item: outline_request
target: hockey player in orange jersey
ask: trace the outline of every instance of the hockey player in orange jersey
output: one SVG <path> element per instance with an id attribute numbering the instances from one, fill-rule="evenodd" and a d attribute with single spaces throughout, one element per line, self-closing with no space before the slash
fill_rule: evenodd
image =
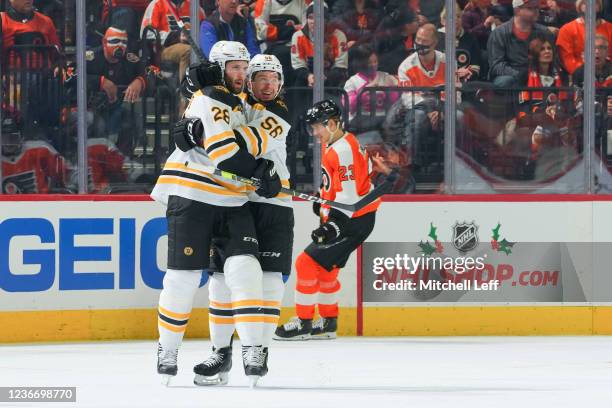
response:
<path id="1" fill-rule="evenodd" d="M 295 298 L 297 317 L 276 329 L 275 340 L 331 339 L 336 337 L 338 310 L 338 296 L 340 284 L 337 278 L 340 268 L 344 267 L 350 255 L 370 234 L 374 227 L 376 211 L 380 204 L 380 198 L 356 212 L 333 209 L 326 205 L 313 205 L 314 213 L 320 217 L 321 225 L 311 233 L 312 242 L 296 259 L 297 280 Z M 342 126 L 340 108 L 331 100 L 325 100 L 315 104 L 306 114 L 306 122 L 312 126 L 312 131 L 324 147 L 322 162 L 322 180 L 320 194 L 322 198 L 343 203 L 353 204 L 374 189 L 370 179 L 372 168 L 368 154 L 354 135 L 345 131 Z M 373 158 L 374 165 L 388 175 L 390 171 L 379 158 Z M 313 323 L 316 303 L 321 318 Z"/>

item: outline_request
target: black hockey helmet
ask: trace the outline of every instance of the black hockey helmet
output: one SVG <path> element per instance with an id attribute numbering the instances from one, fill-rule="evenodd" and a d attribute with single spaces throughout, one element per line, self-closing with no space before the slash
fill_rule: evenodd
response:
<path id="1" fill-rule="evenodd" d="M 317 123 L 326 123 L 330 119 L 340 119 L 342 114 L 339 106 L 331 99 L 327 99 L 316 103 L 307 111 L 305 119 L 307 124 L 311 125 Z"/>
<path id="2" fill-rule="evenodd" d="M 1 126 L 2 138 L 1 152 L 3 156 L 10 157 L 18 155 L 21 151 L 23 141 L 20 123 L 18 118 L 14 115 L 8 115 L 2 118 Z"/>

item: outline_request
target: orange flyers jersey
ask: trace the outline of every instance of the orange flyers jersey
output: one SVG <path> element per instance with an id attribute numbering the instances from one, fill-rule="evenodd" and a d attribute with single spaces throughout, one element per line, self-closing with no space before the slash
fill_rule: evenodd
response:
<path id="1" fill-rule="evenodd" d="M 105 138 L 91 138 L 87 140 L 89 193 L 98 193 L 103 192 L 112 182 L 127 182 L 127 173 L 124 169 L 124 165 L 127 160 L 126 158 L 111 141 Z"/>
<path id="2" fill-rule="evenodd" d="M 326 36 L 326 47 L 325 60 L 326 68 L 337 68 L 348 69 L 348 55 L 347 40 L 345 34 L 338 29 L 334 29 L 333 33 L 328 39 Z M 294 33 L 291 42 L 291 64 L 294 69 L 309 68 L 309 59 L 312 59 L 314 54 L 314 45 L 310 38 L 304 34 L 305 33 L 301 30 Z"/>
<path id="3" fill-rule="evenodd" d="M 36 11 L 32 19 L 24 22 L 20 21 L 14 21 L 6 12 L 0 13 L 1 18 L 2 38 L 2 46 L 5 50 L 13 46 L 17 42 L 18 45 L 32 44 L 35 45 L 53 45 L 60 48 L 60 43 L 53 21 L 48 17 Z M 19 40 L 19 36 L 24 37 L 23 40 Z"/>
<path id="4" fill-rule="evenodd" d="M 2 157 L 2 189 L 4 194 L 30 194 L 34 193 L 43 194 L 47 194 L 54 186 L 59 187 L 64 187 L 68 178 L 70 171 L 69 166 L 62 156 L 50 145 L 42 141 L 29 141 L 24 143 L 22 151 L 20 154 L 14 157 Z"/>
<path id="5" fill-rule="evenodd" d="M 418 55 L 416 52 L 407 57 L 400 65 L 398 69 L 398 73 L 399 85 L 403 87 L 443 87 L 445 83 L 445 55 L 441 52 L 435 50 L 435 63 L 431 72 L 422 65 Z M 403 95 L 405 104 L 410 107 L 419 103 L 423 100 L 421 92 L 415 92 L 413 96 L 412 93 L 404 93 Z"/>
<path id="6" fill-rule="evenodd" d="M 141 37 L 145 27 L 150 26 L 159 31 L 161 42 L 164 43 L 168 35 L 172 31 L 180 31 L 177 21 L 177 15 L 188 29 L 190 26 L 190 0 L 183 1 L 178 9 L 171 0 L 153 0 L 146 9 L 144 14 L 141 26 Z M 199 19 L 203 20 L 205 17 L 203 9 L 199 7 Z"/>
<path id="7" fill-rule="evenodd" d="M 274 0 L 257 0 L 253 15 L 254 17 L 258 40 L 263 41 L 275 41 L 279 40 L 279 32 L 284 27 L 279 27 L 271 22 L 271 18 L 281 24 L 287 25 L 289 21 L 296 24 L 295 19 L 299 22 L 303 22 L 305 13 L 310 1 L 298 0 L 282 1 Z"/>
<path id="8" fill-rule="evenodd" d="M 346 133 L 343 137 L 325 148 L 322 159 L 322 177 L 321 198 L 347 204 L 354 204 L 374 188 L 370 180 L 371 167 L 369 157 L 366 150 L 360 145 L 356 137 L 350 133 Z M 380 198 L 358 211 L 353 213 L 349 211 L 339 210 L 351 218 L 355 218 L 377 210 L 381 202 Z M 329 215 L 330 206 L 322 205 L 320 214 L 324 221 Z"/>

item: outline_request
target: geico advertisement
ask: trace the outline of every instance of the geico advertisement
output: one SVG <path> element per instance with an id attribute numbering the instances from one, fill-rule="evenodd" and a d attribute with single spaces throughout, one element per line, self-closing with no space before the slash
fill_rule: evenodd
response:
<path id="1" fill-rule="evenodd" d="M 159 294 L 166 266 L 167 225 L 163 207 L 151 202 L 68 202 L 0 202 L 0 310 L 55 309 L 93 307 L 142 307 L 154 305 Z"/>

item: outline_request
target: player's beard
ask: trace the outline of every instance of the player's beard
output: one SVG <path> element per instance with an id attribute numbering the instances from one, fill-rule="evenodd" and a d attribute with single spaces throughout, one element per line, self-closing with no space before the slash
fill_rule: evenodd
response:
<path id="1" fill-rule="evenodd" d="M 233 80 L 228 80 L 227 83 L 229 89 L 232 93 L 236 94 L 240 94 L 244 89 L 244 82 L 243 80 L 241 84 L 237 84 L 237 81 Z"/>

